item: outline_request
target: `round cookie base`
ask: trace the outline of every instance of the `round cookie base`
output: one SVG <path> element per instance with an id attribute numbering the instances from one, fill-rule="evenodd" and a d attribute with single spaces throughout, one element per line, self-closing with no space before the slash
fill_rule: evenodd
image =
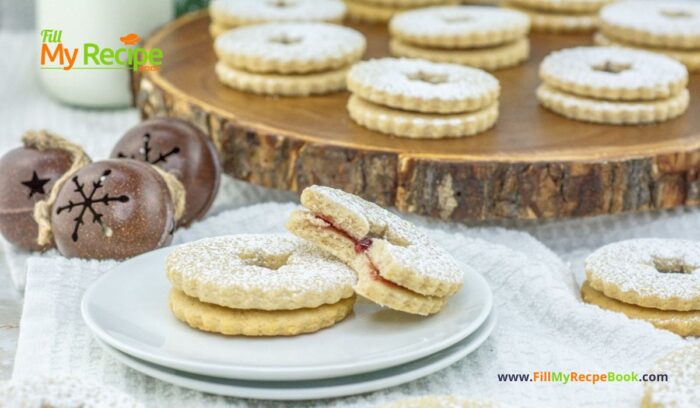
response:
<path id="1" fill-rule="evenodd" d="M 594 36 L 594 42 L 596 45 L 607 46 L 616 46 L 635 49 L 663 54 L 680 62 L 685 65 L 688 71 L 695 73 L 700 71 L 700 49 L 694 50 L 690 50 L 666 48 L 661 48 L 644 46 L 628 43 L 611 38 L 601 32 L 597 32 Z"/>
<path id="2" fill-rule="evenodd" d="M 364 100 L 356 95 L 351 95 L 347 107 L 351 118 L 358 124 L 371 130 L 400 137 L 433 139 L 442 138 L 455 138 L 476 135 L 494 126 L 498 118 L 498 103 L 496 102 L 482 110 L 460 114 L 433 114 L 412 112 L 387 108 Z"/>
<path id="3" fill-rule="evenodd" d="M 652 324 L 658 328 L 668 330 L 682 336 L 700 336 L 700 311 L 671 311 L 648 308 L 626 303 L 620 301 L 606 296 L 601 292 L 591 287 L 590 283 L 586 281 L 581 288 L 581 295 L 583 300 L 588 303 L 596 305 L 604 309 L 621 313 L 632 319 L 644 320 Z"/>
<path id="4" fill-rule="evenodd" d="M 509 3 L 529 9 L 540 10 L 544 12 L 573 14 L 596 13 L 602 7 L 610 3 L 615 0 L 571 0 L 567 1 L 557 0 L 509 0 Z"/>
<path id="5" fill-rule="evenodd" d="M 523 38 L 514 42 L 495 47 L 485 48 L 463 49 L 433 49 L 420 47 L 405 43 L 396 39 L 392 39 L 389 46 L 391 55 L 399 57 L 418 58 L 441 63 L 452 63 L 474 67 L 491 71 L 515 66 L 527 60 L 530 52 L 529 39 Z"/>
<path id="6" fill-rule="evenodd" d="M 222 62 L 218 62 L 215 68 L 217 76 L 222 83 L 236 90 L 264 95 L 293 96 L 303 96 L 325 94 L 344 90 L 346 86 L 346 76 L 349 68 L 345 67 L 340 69 L 329 71 L 300 75 L 260 74 L 251 73 L 233 68 Z"/>
<path id="7" fill-rule="evenodd" d="M 291 310 L 279 310 L 273 311 L 233 309 L 201 302 L 195 298 L 190 297 L 178 290 L 172 288 L 169 297 L 169 307 L 177 319 L 196 329 L 208 332 L 213 332 L 231 336 L 239 335 L 248 336 L 292 336 L 307 333 L 311 333 L 332 326 L 346 318 L 352 312 L 355 299 L 355 295 L 335 303 L 322 305 L 316 308 L 306 308 Z"/>
<path id="8" fill-rule="evenodd" d="M 628 102 L 610 101 L 581 97 L 558 90 L 542 83 L 537 89 L 536 93 L 541 105 L 550 110 L 565 117 L 585 122 L 619 125 L 631 125 L 657 123 L 673 119 L 681 115 L 687 110 L 689 103 L 689 94 L 687 89 L 683 89 L 676 95 L 670 98 L 656 101 Z"/>
<path id="9" fill-rule="evenodd" d="M 355 21 L 369 23 L 386 23 L 396 14 L 410 9 L 410 7 L 405 7 L 383 6 L 352 0 L 344 0 L 347 10 L 347 18 Z"/>

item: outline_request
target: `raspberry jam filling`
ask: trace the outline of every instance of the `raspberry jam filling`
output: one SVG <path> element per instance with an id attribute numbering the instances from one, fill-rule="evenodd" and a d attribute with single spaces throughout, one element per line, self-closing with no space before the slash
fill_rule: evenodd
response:
<path id="1" fill-rule="evenodd" d="M 367 255 L 366 252 L 372 245 L 372 238 L 366 237 L 358 240 L 339 227 L 335 225 L 334 221 L 332 218 L 318 214 L 314 214 L 315 217 L 321 220 L 329 226 L 325 227 L 328 228 L 351 241 L 354 245 L 355 252 L 359 254 L 365 254 L 370 267 L 370 276 L 375 280 L 393 287 L 399 287 L 401 286 L 382 277 L 378 269 Z"/>

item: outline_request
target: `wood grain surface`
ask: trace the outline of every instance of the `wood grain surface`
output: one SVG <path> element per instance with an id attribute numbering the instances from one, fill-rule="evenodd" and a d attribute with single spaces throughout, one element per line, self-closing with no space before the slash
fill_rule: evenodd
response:
<path id="1" fill-rule="evenodd" d="M 214 73 L 215 56 L 208 31 L 209 17 L 202 12 L 185 16 L 161 29 L 145 42 L 147 47 L 162 47 L 165 55 L 162 71 L 134 76 L 135 99 L 144 117 L 167 116 L 183 117 L 199 126 L 212 137 L 220 151 L 228 175 L 267 187 L 299 191 L 312 183 L 337 187 L 398 210 L 452 220 L 543 219 L 586 216 L 694 205 L 700 203 L 700 101 L 700 77 L 690 76 L 691 109 L 679 119 L 657 125 L 635 126 L 612 126 L 589 124 L 566 119 L 539 107 L 534 93 L 539 81 L 536 70 L 543 57 L 553 50 L 592 43 L 590 36 L 531 35 L 532 53 L 526 65 L 496 72 L 502 87 L 500 119 L 494 129 L 473 137 L 449 140 L 407 140 L 369 131 L 353 123 L 346 113 L 347 93 L 301 98 L 266 97 L 236 92 L 220 84 Z M 381 25 L 352 25 L 368 36 L 368 58 L 388 55 L 388 35 Z"/>

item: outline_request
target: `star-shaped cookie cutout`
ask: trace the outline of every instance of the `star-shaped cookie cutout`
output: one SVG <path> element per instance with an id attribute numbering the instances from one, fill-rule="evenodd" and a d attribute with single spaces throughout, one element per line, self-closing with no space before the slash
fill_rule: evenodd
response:
<path id="1" fill-rule="evenodd" d="M 30 189 L 28 198 L 32 198 L 33 194 L 45 194 L 44 186 L 50 181 L 50 178 L 42 179 L 38 177 L 36 171 L 33 171 L 32 179 L 27 181 L 21 182 L 22 184 Z"/>

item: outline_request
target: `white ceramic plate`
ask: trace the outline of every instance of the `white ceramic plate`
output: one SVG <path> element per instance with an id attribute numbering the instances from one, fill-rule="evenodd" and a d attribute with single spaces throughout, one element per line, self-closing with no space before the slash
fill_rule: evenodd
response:
<path id="1" fill-rule="evenodd" d="M 492 313 L 480 328 L 468 337 L 449 347 L 432 355 L 399 366 L 364 374 L 321 380 L 289 381 L 272 382 L 268 381 L 246 381 L 203 376 L 184 372 L 146 362 L 132 357 L 113 348 L 98 339 L 101 346 L 118 361 L 136 370 L 154 378 L 183 387 L 209 393 L 242 398 L 274 400 L 304 400 L 341 397 L 375 391 L 398 385 L 421 378 L 444 368 L 460 360 L 478 348 L 488 337 L 495 327 L 496 321 L 495 315 Z"/>
<path id="2" fill-rule="evenodd" d="M 427 318 L 391 311 L 364 300 L 358 300 L 353 314 L 339 324 L 313 334 L 290 337 L 260 338 L 228 337 L 195 330 L 177 320 L 170 312 L 167 299 L 170 286 L 164 271 L 164 259 L 173 248 L 164 248 L 132 259 L 119 265 L 99 279 L 85 293 L 82 304 L 83 319 L 97 337 L 116 349 L 139 359 L 162 366 L 201 375 L 244 380 L 274 381 L 320 379 L 360 374 L 395 366 L 427 356 L 453 345 L 473 332 L 485 321 L 492 307 L 492 294 L 486 281 L 476 272 L 466 273 L 464 286 L 449 302 L 441 313 Z"/>

